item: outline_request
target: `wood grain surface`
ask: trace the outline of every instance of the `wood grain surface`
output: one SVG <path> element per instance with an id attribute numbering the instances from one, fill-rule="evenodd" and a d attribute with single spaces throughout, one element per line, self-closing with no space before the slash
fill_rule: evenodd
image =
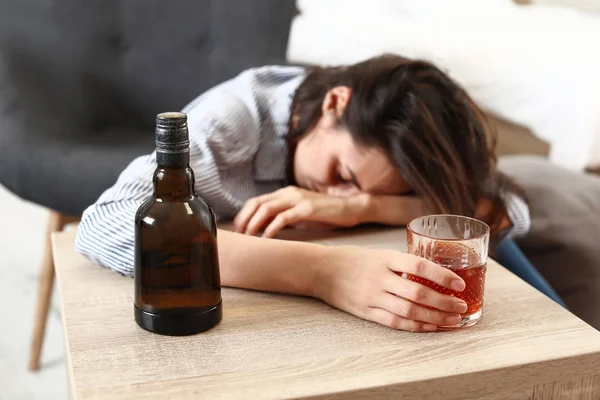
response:
<path id="1" fill-rule="evenodd" d="M 478 325 L 460 331 L 417 334 L 397 331 L 359 319 L 313 299 L 233 289 L 223 289 L 224 318 L 220 325 L 208 332 L 190 337 L 168 337 L 151 334 L 138 327 L 133 318 L 133 280 L 96 266 L 74 251 L 74 231 L 54 235 L 54 253 L 63 314 L 72 396 L 77 399 L 229 399 L 325 398 L 330 399 L 388 398 L 407 399 L 600 399 L 600 333 L 538 292 L 494 262 L 489 262 L 483 319 Z M 405 232 L 401 229 L 375 229 L 342 233 L 326 237 L 306 236 L 302 238 L 331 245 L 350 244 L 405 250 Z M 297 234 L 285 233 L 296 239 Z"/>

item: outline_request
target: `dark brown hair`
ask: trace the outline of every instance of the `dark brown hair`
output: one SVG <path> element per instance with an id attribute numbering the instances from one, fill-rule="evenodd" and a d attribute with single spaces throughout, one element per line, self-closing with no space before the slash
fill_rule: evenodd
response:
<path id="1" fill-rule="evenodd" d="M 295 93 L 289 125 L 289 139 L 292 146 L 320 120 L 323 98 L 330 89 L 337 86 L 349 86 L 353 92 L 340 122 L 350 133 L 359 145 L 380 147 L 384 150 L 401 175 L 417 194 L 422 197 L 434 212 L 474 216 L 479 199 L 483 196 L 491 202 L 492 209 L 484 219 L 496 234 L 506 210 L 500 192 L 507 191 L 521 193 L 518 187 L 497 170 L 494 152 L 495 138 L 487 126 L 484 116 L 462 88 L 438 68 L 428 62 L 409 59 L 393 55 L 382 55 L 348 67 L 310 68 L 306 78 Z"/>

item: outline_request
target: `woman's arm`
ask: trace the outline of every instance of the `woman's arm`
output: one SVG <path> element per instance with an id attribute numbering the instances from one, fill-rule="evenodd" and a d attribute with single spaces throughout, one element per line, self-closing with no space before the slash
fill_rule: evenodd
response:
<path id="1" fill-rule="evenodd" d="M 459 322 L 461 312 L 466 311 L 466 303 L 457 298 L 439 293 L 425 286 L 401 277 L 402 273 L 413 274 L 435 282 L 444 287 L 461 291 L 465 286 L 464 281 L 452 272 L 422 258 L 399 252 L 387 250 L 373 250 L 357 247 L 342 246 L 330 247 L 307 243 L 258 238 L 227 231 L 219 230 L 218 241 L 222 285 L 258 290 L 312 296 L 359 317 L 397 329 L 413 331 L 433 331 L 439 325 L 451 325 Z M 86 211 L 77 232 L 77 250 L 97 262 L 129 276 L 133 275 L 134 231 L 132 220 L 139 204 L 137 191 L 131 191 L 128 199 L 95 205 Z M 423 305 L 431 306 L 436 309 L 426 309 Z"/>
<path id="2" fill-rule="evenodd" d="M 423 200 L 418 197 L 408 196 L 370 196 L 363 217 L 364 222 L 372 222 L 391 225 L 407 225 L 412 219 L 432 213 L 428 210 Z M 530 218 L 528 205 L 521 197 L 513 193 L 508 192 L 501 195 L 506 209 L 506 214 L 497 227 L 498 231 L 509 237 L 518 237 L 527 233 L 530 228 Z M 482 197 L 478 203 L 475 218 L 485 220 L 485 216 L 489 213 L 494 204 Z"/>
<path id="3" fill-rule="evenodd" d="M 373 195 L 364 193 L 346 197 L 342 197 L 313 192 L 293 186 L 289 186 L 278 191 L 250 199 L 236 216 L 234 226 L 237 232 L 255 235 L 261 231 L 263 237 L 275 237 L 279 231 L 289 226 L 302 224 L 321 227 L 350 227 L 365 223 L 376 223 L 394 226 L 407 225 L 412 219 L 433 213 L 419 196 L 393 196 Z M 516 237 L 524 235 L 529 229 L 530 225 L 529 209 L 525 201 L 514 193 L 503 193 L 501 196 L 506 208 L 506 214 L 492 226 L 495 233 L 501 233 L 501 236 Z M 489 223 L 488 218 L 495 204 L 481 197 L 474 217 Z"/>
<path id="4" fill-rule="evenodd" d="M 404 273 L 425 277 L 445 287 L 460 291 L 465 288 L 465 282 L 452 272 L 429 261 L 409 254 L 387 250 L 377 250 L 348 246 L 324 246 L 308 243 L 259 238 L 227 231 L 219 231 L 218 242 L 222 281 L 224 285 L 265 291 L 289 293 L 310 296 L 320 299 L 331 305 L 355 315 L 393 328 L 412 331 L 434 331 L 437 325 L 454 323 L 460 319 L 459 313 L 466 311 L 466 303 L 456 297 L 443 295 L 427 287 L 399 276 Z M 436 310 L 423 308 L 420 304 L 432 305 Z"/>
<path id="5" fill-rule="evenodd" d="M 439 293 L 425 286 L 401 277 L 402 273 L 417 275 L 451 289 L 464 290 L 465 282 L 452 272 L 421 258 L 400 252 L 341 246 L 329 247 L 315 244 L 259 238 L 226 231 L 218 230 L 218 241 L 222 285 L 258 290 L 312 296 L 359 317 L 397 329 L 415 331 L 432 331 L 438 326 L 458 323 L 461 312 L 466 311 L 466 303 L 457 298 Z M 146 180 L 125 180 L 132 174 L 124 173 L 115 187 L 106 192 L 96 204 L 87 209 L 78 228 L 76 246 L 77 250 L 97 263 L 129 276 L 134 274 L 134 214 L 151 189 Z M 423 304 L 436 309 L 426 309 Z"/>
<path id="6" fill-rule="evenodd" d="M 395 226 L 400 226 L 407 225 L 411 220 L 431 213 L 427 208 L 424 201 L 420 198 L 416 196 L 388 196 L 368 195 L 366 205 L 363 212 L 362 223 L 376 223 Z"/>
<path id="7" fill-rule="evenodd" d="M 219 258 L 222 284 L 226 286 L 251 289 L 263 291 L 286 293 L 306 296 L 317 297 L 316 291 L 318 276 L 316 267 L 326 256 L 327 252 L 325 247 L 312 244 L 292 241 L 268 240 L 219 229 L 218 234 Z"/>
<path id="8" fill-rule="evenodd" d="M 263 237 L 273 237 L 285 227 L 302 223 L 312 223 L 325 224 L 332 227 L 350 227 L 365 223 L 376 223 L 394 226 L 404 226 L 414 218 L 429 214 L 426 206 L 423 200 L 414 196 L 382 196 L 363 193 L 356 195 L 345 197 L 334 196 L 310 191 L 292 186 L 277 191 L 248 200 L 233 222 L 237 232 L 254 235 L 263 230 Z"/>

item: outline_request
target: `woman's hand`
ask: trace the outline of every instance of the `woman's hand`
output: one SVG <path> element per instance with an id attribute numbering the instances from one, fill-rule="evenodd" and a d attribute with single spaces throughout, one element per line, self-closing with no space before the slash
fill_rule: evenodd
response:
<path id="1" fill-rule="evenodd" d="M 311 228 L 316 227 L 321 230 L 325 228 L 350 227 L 363 223 L 375 223 L 399 226 L 408 224 L 412 219 L 431 213 L 421 198 L 414 196 L 400 196 L 378 195 L 363 193 L 350 196 L 334 196 L 310 191 L 292 186 L 274 192 L 248 200 L 234 220 L 234 226 L 237 232 L 253 235 L 264 229 L 263 237 L 273 237 L 281 230 L 286 227 L 299 225 Z"/>
<path id="2" fill-rule="evenodd" d="M 257 290 L 311 296 L 322 300 L 333 306 L 364 319 L 373 321 L 397 329 L 413 331 L 434 331 L 438 325 L 457 324 L 461 313 L 466 312 L 467 306 L 462 299 L 439 293 L 423 285 L 400 276 L 405 273 L 426 279 L 453 290 L 463 291 L 465 282 L 451 271 L 419 257 L 389 250 L 378 250 L 347 246 L 329 246 L 285 240 L 268 240 L 220 230 L 218 243 L 222 285 Z"/>
<path id="3" fill-rule="evenodd" d="M 476 218 L 488 224 L 490 227 L 492 237 L 494 237 L 498 234 L 503 232 L 512 227 L 512 223 L 504 209 L 500 215 L 496 215 L 492 214 L 496 206 L 492 201 L 484 197 L 481 197 L 478 202 L 475 217 Z"/>
<path id="4" fill-rule="evenodd" d="M 438 325 L 453 325 L 459 323 L 461 318 L 460 313 L 466 312 L 467 306 L 465 302 L 458 298 L 442 294 L 430 288 L 400 276 L 403 273 L 419 276 L 455 291 L 462 291 L 465 287 L 464 281 L 450 270 L 419 257 L 390 250 L 375 250 L 357 247 L 331 247 L 328 254 L 316 276 L 313 295 L 338 308 L 362 318 L 396 329 L 417 332 L 436 330 Z M 427 308 L 421 305 L 431 306 L 436 309 Z"/>
<path id="5" fill-rule="evenodd" d="M 289 186 L 271 193 L 248 200 L 242 209 L 234 219 L 234 226 L 237 232 L 256 235 L 260 230 L 264 230 L 263 237 L 273 237 L 285 227 L 303 223 L 313 224 L 322 228 L 326 226 L 331 227 L 351 227 L 363 222 L 363 217 L 367 209 L 370 195 L 362 194 L 346 197 L 333 196 L 310 191 L 293 186 Z"/>

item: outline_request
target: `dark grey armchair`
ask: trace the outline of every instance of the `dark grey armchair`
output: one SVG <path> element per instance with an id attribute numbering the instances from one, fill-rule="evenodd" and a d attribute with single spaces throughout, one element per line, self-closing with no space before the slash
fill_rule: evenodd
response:
<path id="1" fill-rule="evenodd" d="M 83 2 L 74 0 L 0 0 L 0 183 L 24 199 L 51 209 L 48 232 L 61 231 L 66 223 L 77 220 L 83 210 L 114 182 L 132 158 L 153 151 L 154 116 L 159 112 L 179 109 L 203 91 L 251 66 L 283 63 L 291 20 L 295 13 L 295 0 L 127 0 L 92 0 Z M 29 368 L 37 370 L 54 275 L 51 251 L 48 247 L 42 269 Z"/>

